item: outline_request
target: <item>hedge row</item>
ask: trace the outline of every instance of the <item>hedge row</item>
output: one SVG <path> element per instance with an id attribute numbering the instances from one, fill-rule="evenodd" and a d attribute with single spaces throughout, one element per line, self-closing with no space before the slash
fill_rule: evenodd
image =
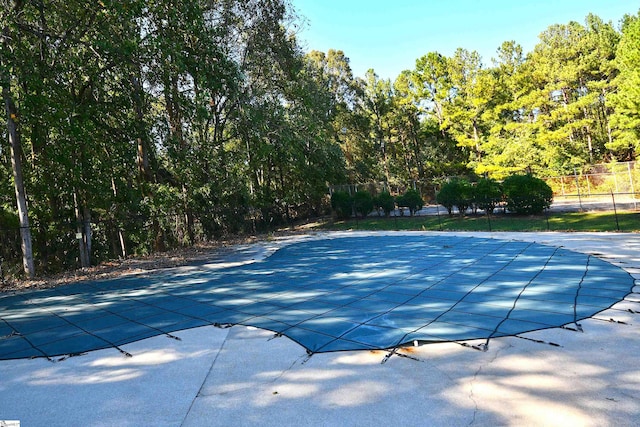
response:
<path id="1" fill-rule="evenodd" d="M 504 204 L 507 210 L 519 214 L 540 214 L 551 205 L 553 198 L 553 191 L 544 181 L 529 175 L 512 175 L 500 183 L 494 180 L 482 178 L 474 185 L 465 179 L 455 179 L 443 185 L 436 197 L 437 202 L 445 207 L 451 216 L 454 206 L 462 216 L 470 207 L 475 211 L 480 208 L 491 215 L 498 204 Z"/>
<path id="2" fill-rule="evenodd" d="M 402 195 L 395 197 L 387 192 L 383 192 L 374 197 L 367 191 L 358 191 L 353 196 L 346 192 L 338 191 L 334 192 L 331 197 L 331 206 L 337 218 L 342 219 L 347 219 L 354 215 L 365 217 L 375 209 L 378 213 L 383 212 L 385 216 L 389 216 L 392 211 L 397 208 L 403 213 L 405 208 L 409 210 L 411 217 L 424 206 L 424 202 L 419 192 L 415 190 L 409 190 Z"/>

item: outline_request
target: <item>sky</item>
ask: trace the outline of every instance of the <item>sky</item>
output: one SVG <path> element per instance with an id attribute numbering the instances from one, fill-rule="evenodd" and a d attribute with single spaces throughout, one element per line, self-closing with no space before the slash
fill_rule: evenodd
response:
<path id="1" fill-rule="evenodd" d="M 304 23 L 298 33 L 298 39 L 306 51 L 317 50 L 326 52 L 330 49 L 342 50 L 349 59 L 354 76 L 363 77 L 370 67 L 382 78 L 394 80 L 404 69 L 414 69 L 416 59 L 433 50 L 450 57 L 458 47 L 479 51 L 485 65 L 491 65 L 497 49 L 504 41 L 513 40 L 521 45 L 525 53 L 532 51 L 538 40 L 538 35 L 552 24 L 565 24 L 571 21 L 583 22 L 588 13 L 593 13 L 606 21 L 612 21 L 617 28 L 620 19 L 626 14 L 636 14 L 640 9 L 640 0 L 415 0 L 290 0 L 293 6 L 304 19 Z"/>

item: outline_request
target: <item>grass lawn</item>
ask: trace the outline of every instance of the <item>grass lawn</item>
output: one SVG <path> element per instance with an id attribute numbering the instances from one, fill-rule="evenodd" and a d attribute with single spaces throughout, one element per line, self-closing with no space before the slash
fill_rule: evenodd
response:
<path id="1" fill-rule="evenodd" d="M 484 215 L 470 215 L 462 218 L 458 216 L 450 217 L 446 215 L 413 217 L 369 217 L 365 219 L 353 219 L 346 221 L 340 221 L 328 222 L 318 227 L 322 229 L 333 230 L 415 230 L 448 231 L 569 231 L 596 232 L 609 232 L 613 231 L 634 232 L 640 232 L 640 212 L 620 212 L 616 215 L 612 212 L 586 212 L 584 213 L 559 213 L 537 216 L 518 216 L 510 214 L 493 215 L 489 218 Z"/>

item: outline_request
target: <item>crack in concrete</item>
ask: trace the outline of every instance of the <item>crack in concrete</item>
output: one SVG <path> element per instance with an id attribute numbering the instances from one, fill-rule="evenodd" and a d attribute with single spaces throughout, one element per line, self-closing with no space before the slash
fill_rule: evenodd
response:
<path id="1" fill-rule="evenodd" d="M 293 361 L 290 366 L 280 372 L 280 374 L 270 381 L 267 383 L 274 384 L 279 380 L 287 373 L 292 370 L 295 365 L 306 356 L 300 356 Z"/>
<path id="2" fill-rule="evenodd" d="M 487 362 L 479 366 L 470 382 L 470 386 L 468 398 L 473 402 L 474 406 L 474 410 L 472 418 L 468 425 L 469 426 L 475 425 L 474 424 L 479 411 L 479 407 L 478 402 L 475 398 L 474 393 L 474 385 L 478 377 L 482 371 L 483 367 L 491 365 L 499 356 L 503 348 L 499 348 L 498 348 L 495 353 L 493 357 Z M 513 347 L 513 345 L 509 344 L 505 348 L 509 348 Z"/>
<path id="3" fill-rule="evenodd" d="M 229 335 L 230 329 L 227 329 L 227 333 L 214 358 L 210 366 L 208 371 L 203 380 L 196 394 L 192 400 L 186 412 L 180 425 L 182 427 L 185 423 L 188 417 L 194 406 L 195 402 L 197 398 L 202 396 L 203 389 L 208 379 L 211 374 L 220 354 L 225 346 L 227 342 Z"/>

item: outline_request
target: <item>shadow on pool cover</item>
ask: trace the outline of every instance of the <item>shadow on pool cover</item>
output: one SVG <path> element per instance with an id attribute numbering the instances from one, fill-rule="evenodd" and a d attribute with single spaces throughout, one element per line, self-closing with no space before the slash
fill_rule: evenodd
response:
<path id="1" fill-rule="evenodd" d="M 221 269 L 174 270 L 149 277 L 135 277 L 81 283 L 50 289 L 0 296 L 0 359 L 61 356 L 112 347 L 119 349 L 122 345 L 146 338 L 205 325 L 247 325 L 265 329 L 288 337 L 305 347 L 309 353 L 370 349 L 388 349 L 416 341 L 429 342 L 463 341 L 516 335 L 525 332 L 576 323 L 612 306 L 631 292 L 635 282 L 627 272 L 596 257 L 535 243 L 458 236 L 398 235 L 329 238 L 290 244 L 266 259 L 244 266 Z"/>

